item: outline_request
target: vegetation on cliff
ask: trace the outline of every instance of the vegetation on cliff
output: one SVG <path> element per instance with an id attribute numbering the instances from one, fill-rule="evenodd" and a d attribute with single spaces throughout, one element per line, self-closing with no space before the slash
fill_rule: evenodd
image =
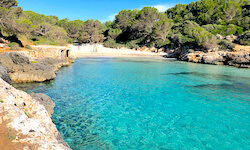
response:
<path id="1" fill-rule="evenodd" d="M 21 7 L 17 7 L 17 0 L 3 0 L 0 4 L 0 22 L 1 36 L 8 40 L 18 43 L 23 46 L 17 39 L 23 38 L 32 41 L 36 44 L 64 45 L 72 42 L 77 38 L 79 42 L 86 43 L 93 43 L 104 42 L 105 46 L 117 48 L 125 46 L 129 48 L 136 48 L 144 46 L 155 47 L 197 47 L 203 49 L 208 49 L 213 47 L 220 43 L 226 43 L 215 37 L 218 34 L 223 36 L 232 35 L 241 35 L 241 39 L 237 42 L 240 44 L 249 45 L 250 13 L 250 0 L 204 0 L 193 2 L 189 4 L 179 4 L 163 12 L 159 12 L 156 8 L 150 7 L 145 7 L 140 10 L 121 10 L 115 17 L 116 20 L 102 23 L 97 20 L 89 20 L 85 21 L 79 20 L 75 20 L 71 21 L 67 18 L 59 20 L 57 16 L 47 16 L 30 11 L 23 11 Z"/>

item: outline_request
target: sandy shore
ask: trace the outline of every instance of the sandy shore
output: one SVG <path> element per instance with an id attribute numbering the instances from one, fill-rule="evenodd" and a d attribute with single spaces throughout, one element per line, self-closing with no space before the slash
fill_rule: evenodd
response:
<path id="1" fill-rule="evenodd" d="M 92 45 L 76 46 L 70 46 L 72 51 L 71 54 L 72 56 L 80 58 L 83 57 L 160 57 L 166 54 L 164 53 L 159 53 L 149 52 L 137 51 L 130 49 L 121 49 L 107 48 L 100 44 L 96 45 L 97 46 Z M 95 53 L 94 50 L 97 49 L 97 50 Z"/>

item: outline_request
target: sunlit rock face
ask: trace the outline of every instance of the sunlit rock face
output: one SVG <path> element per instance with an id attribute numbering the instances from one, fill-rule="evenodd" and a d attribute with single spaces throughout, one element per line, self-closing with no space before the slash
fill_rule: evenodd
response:
<path id="1" fill-rule="evenodd" d="M 0 125 L 3 124 L 7 126 L 8 130 L 14 130 L 16 134 L 12 136 L 15 137 L 12 142 L 19 143 L 26 143 L 22 145 L 32 144 L 30 145 L 36 145 L 37 149 L 52 149 L 56 150 L 60 149 L 65 150 L 70 150 L 68 144 L 63 141 L 60 134 L 57 130 L 50 117 L 50 114 L 46 110 L 44 106 L 34 99 L 28 94 L 22 91 L 16 89 L 10 85 L 0 78 L 0 120 Z M 24 149 L 21 146 L 20 149 Z"/>
<path id="2" fill-rule="evenodd" d="M 220 65 L 228 65 L 243 68 L 250 68 L 250 56 L 248 52 L 230 52 L 224 51 L 226 52 L 221 51 L 211 52 L 206 53 L 199 51 L 195 51 L 197 52 L 188 53 L 184 54 L 179 57 L 180 60 L 197 63 L 211 64 Z"/>
<path id="3" fill-rule="evenodd" d="M 28 57 L 24 53 L 20 52 L 10 52 L 0 55 L 0 65 L 1 65 L 8 68 L 9 70 L 9 75 L 12 81 L 13 82 L 17 83 L 30 82 L 42 82 L 48 80 L 54 79 L 56 76 L 55 70 L 56 72 L 57 68 L 71 64 L 66 59 L 46 58 L 36 61 L 36 63 L 30 63 L 30 61 Z"/>

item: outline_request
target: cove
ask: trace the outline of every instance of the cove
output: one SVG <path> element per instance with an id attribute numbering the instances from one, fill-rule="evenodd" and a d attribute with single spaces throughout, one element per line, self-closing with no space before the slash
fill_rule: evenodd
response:
<path id="1" fill-rule="evenodd" d="M 53 120 L 64 139 L 70 146 L 73 150 L 97 149 L 179 149 L 250 149 L 250 129 L 249 125 L 250 105 L 250 69 L 239 69 L 234 67 L 209 65 L 189 63 L 177 61 L 171 59 L 155 58 L 83 58 L 76 60 L 72 66 L 59 70 L 56 80 L 46 83 L 37 83 L 34 89 L 27 89 L 27 92 L 45 93 L 52 98 L 56 105 L 53 116 Z M 26 84 L 32 86 L 35 84 Z"/>

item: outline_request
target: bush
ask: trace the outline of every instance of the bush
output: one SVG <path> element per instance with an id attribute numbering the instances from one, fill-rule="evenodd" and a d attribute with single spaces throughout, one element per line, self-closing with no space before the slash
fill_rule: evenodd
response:
<path id="1" fill-rule="evenodd" d="M 7 45 L 10 47 L 10 50 L 19 50 L 19 44 L 14 42 L 11 43 Z"/>
<path id="2" fill-rule="evenodd" d="M 198 46 L 202 46 L 204 48 L 208 49 L 212 48 L 217 45 L 217 42 L 215 36 L 204 29 L 200 27 L 196 27 L 191 30 L 191 34 L 188 35 L 193 38 L 194 38 L 195 41 Z"/>
<path id="3" fill-rule="evenodd" d="M 30 45 L 26 45 L 25 48 L 28 49 L 32 50 L 31 46 Z"/>
<path id="4" fill-rule="evenodd" d="M 250 30 L 249 30 L 245 32 L 241 35 L 237 37 L 239 38 L 237 39 L 238 41 L 237 42 L 242 45 L 249 45 L 250 47 Z"/>
<path id="5" fill-rule="evenodd" d="M 113 48 L 117 48 L 117 45 L 115 40 L 111 39 L 107 39 L 104 43 L 105 48 L 106 47 Z"/>
<path id="6" fill-rule="evenodd" d="M 34 44 L 36 45 L 58 45 L 58 44 L 47 39 L 42 39 L 38 41 L 35 41 Z"/>
<path id="7" fill-rule="evenodd" d="M 235 46 L 233 43 L 232 43 L 226 40 L 222 40 L 219 44 L 220 45 L 222 50 L 230 49 L 231 50 L 236 47 Z"/>
<path id="8" fill-rule="evenodd" d="M 230 35 L 234 35 L 232 34 L 238 35 L 243 33 L 243 28 L 232 24 L 226 25 L 220 25 L 212 24 L 214 25 L 210 24 L 207 24 L 209 25 L 204 25 L 201 27 L 205 29 L 205 30 L 210 32 L 215 35 L 219 34 L 225 36 Z"/>
<path id="9" fill-rule="evenodd" d="M 136 43 L 135 41 L 131 41 L 126 43 L 126 47 L 130 49 L 136 48 L 140 48 L 139 47 Z"/>
<path id="10" fill-rule="evenodd" d="M 122 30 L 118 28 L 119 29 L 111 29 L 108 31 L 108 35 L 113 39 L 116 39 L 122 32 Z"/>

